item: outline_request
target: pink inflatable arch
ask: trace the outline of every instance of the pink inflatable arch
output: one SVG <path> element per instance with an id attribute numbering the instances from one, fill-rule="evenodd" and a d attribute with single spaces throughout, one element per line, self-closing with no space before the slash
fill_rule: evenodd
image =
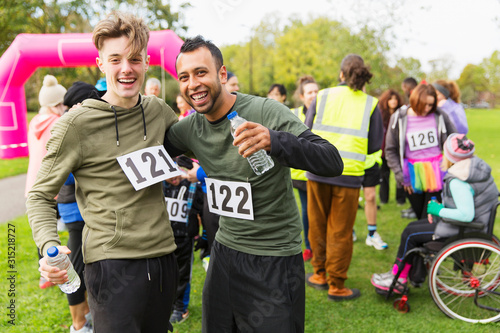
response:
<path id="1" fill-rule="evenodd" d="M 27 139 L 27 114 L 24 85 L 31 75 L 40 67 L 65 67 L 96 66 L 95 58 L 99 55 L 92 41 L 90 32 L 80 34 L 21 34 L 17 36 L 11 45 L 0 59 L 0 158 L 4 159 L 28 156 Z M 159 65 L 175 77 L 175 59 L 183 42 L 172 30 L 151 31 L 148 47 L 148 53 L 150 57 L 150 65 Z"/>

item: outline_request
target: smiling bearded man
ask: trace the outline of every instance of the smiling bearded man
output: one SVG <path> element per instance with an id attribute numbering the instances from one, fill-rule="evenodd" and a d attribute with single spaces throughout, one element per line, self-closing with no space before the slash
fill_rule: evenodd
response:
<path id="1" fill-rule="evenodd" d="M 164 144 L 171 157 L 191 150 L 207 174 L 207 187 L 210 209 L 223 208 L 212 212 L 221 214 L 220 226 L 215 238 L 203 293 L 202 331 L 212 333 L 241 331 L 246 332 L 303 332 L 305 311 L 305 276 L 301 250 L 301 222 L 294 196 L 289 167 L 309 170 L 331 176 L 341 175 L 342 161 L 335 147 L 310 131 L 287 107 L 273 100 L 237 93 L 229 93 L 224 85 L 227 81 L 227 73 L 220 50 L 212 43 L 199 36 L 185 41 L 178 56 L 176 66 L 181 94 L 196 112 L 171 127 L 167 134 Z M 247 157 L 263 148 L 274 159 L 274 167 L 262 175 L 257 176 L 243 157 Z M 230 121 L 226 117 L 230 111 L 237 111 L 239 115 L 249 120 L 236 129 L 235 138 L 230 134 Z M 225 202 L 229 197 L 236 200 Z"/>

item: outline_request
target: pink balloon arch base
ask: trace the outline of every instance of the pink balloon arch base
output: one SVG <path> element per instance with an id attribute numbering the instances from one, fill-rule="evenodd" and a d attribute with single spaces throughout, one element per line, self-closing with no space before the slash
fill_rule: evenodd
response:
<path id="1" fill-rule="evenodd" d="M 95 58 L 99 55 L 92 41 L 92 34 L 19 34 L 0 59 L 0 159 L 7 159 L 28 156 L 27 137 L 27 114 L 24 85 L 31 75 L 40 67 L 87 67 L 96 66 Z M 150 57 L 150 66 L 160 66 L 175 78 L 175 60 L 183 42 L 172 30 L 151 31 L 148 47 L 148 53 Z"/>

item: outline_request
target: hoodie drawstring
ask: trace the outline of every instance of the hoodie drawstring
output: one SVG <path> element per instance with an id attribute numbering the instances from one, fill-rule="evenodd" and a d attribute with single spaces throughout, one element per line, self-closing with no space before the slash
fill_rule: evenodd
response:
<path id="1" fill-rule="evenodd" d="M 115 125 L 116 138 L 117 146 L 119 146 L 119 132 L 118 127 L 117 112 L 114 106 L 111 106 L 112 110 L 114 111 Z M 144 110 L 142 104 L 140 104 L 142 116 L 143 124 L 144 137 L 144 141 L 146 141 L 147 137 L 146 123 L 145 119 L 145 115 Z"/>
<path id="2" fill-rule="evenodd" d="M 147 138 L 146 133 L 146 126 L 145 117 L 144 110 L 142 104 L 140 104 L 142 115 L 143 122 L 144 136 L 144 140 L 145 142 Z"/>
<path id="3" fill-rule="evenodd" d="M 117 113 L 115 108 L 113 107 L 115 106 L 111 106 L 112 110 L 114 111 L 115 125 L 116 138 L 117 142 L 117 146 L 119 146 L 119 133 L 118 128 Z"/>

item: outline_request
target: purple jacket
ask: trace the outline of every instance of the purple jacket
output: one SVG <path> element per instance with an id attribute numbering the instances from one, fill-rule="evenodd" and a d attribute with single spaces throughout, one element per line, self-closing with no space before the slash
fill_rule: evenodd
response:
<path id="1" fill-rule="evenodd" d="M 451 99 L 449 97 L 444 104 L 440 108 L 447 114 L 454 124 L 459 134 L 467 134 L 468 130 L 468 126 L 466 116 L 464 109 L 461 104 L 457 103 Z"/>

